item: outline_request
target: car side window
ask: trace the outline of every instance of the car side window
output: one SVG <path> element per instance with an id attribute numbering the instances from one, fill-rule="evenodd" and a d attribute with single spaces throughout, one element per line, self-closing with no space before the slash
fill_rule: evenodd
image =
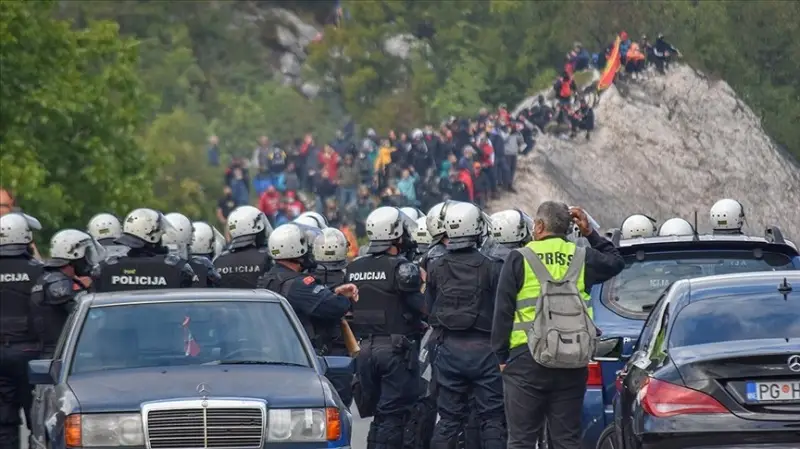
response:
<path id="1" fill-rule="evenodd" d="M 660 319 L 666 304 L 667 289 L 661 296 L 655 304 L 650 314 L 647 319 L 634 349 L 634 352 L 639 351 L 647 351 L 652 346 L 652 342 L 655 333 L 660 323 Z"/>
<path id="2" fill-rule="evenodd" d="M 53 355 L 53 360 L 62 360 L 67 338 L 75 321 L 79 307 L 75 306 L 71 312 L 68 316 L 58 340 L 56 344 L 55 349 Z"/>
<path id="3" fill-rule="evenodd" d="M 655 334 L 653 342 L 648 351 L 648 355 L 652 363 L 653 363 L 657 366 L 661 365 L 667 357 L 666 344 L 666 337 L 670 314 L 669 304 L 665 300 L 665 305 L 663 313 L 659 321 L 658 329 Z"/>

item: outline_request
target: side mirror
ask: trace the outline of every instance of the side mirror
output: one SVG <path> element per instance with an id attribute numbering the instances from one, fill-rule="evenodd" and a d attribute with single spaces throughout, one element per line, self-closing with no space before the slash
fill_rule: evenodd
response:
<path id="1" fill-rule="evenodd" d="M 50 372 L 53 361 L 52 359 L 41 359 L 37 360 L 33 360 L 28 362 L 28 378 L 30 384 L 35 385 L 51 385 L 55 383 L 53 378 Z"/>
<path id="2" fill-rule="evenodd" d="M 610 337 L 608 338 L 602 338 L 597 344 L 595 351 L 594 361 L 605 362 L 614 362 L 623 360 L 624 358 L 622 354 L 623 348 L 623 337 Z"/>
<path id="3" fill-rule="evenodd" d="M 338 374 L 344 375 L 353 373 L 353 359 L 345 356 L 325 356 L 327 357 L 322 357 L 325 368 L 325 373 Z"/>

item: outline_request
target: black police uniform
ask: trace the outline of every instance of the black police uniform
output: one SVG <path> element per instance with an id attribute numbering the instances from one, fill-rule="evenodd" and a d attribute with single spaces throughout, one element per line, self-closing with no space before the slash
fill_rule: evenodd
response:
<path id="1" fill-rule="evenodd" d="M 191 288 L 195 274 L 187 260 L 177 255 L 168 253 L 168 249 L 164 247 L 149 247 L 147 248 L 132 248 L 125 257 L 111 257 L 101 262 L 93 273 L 93 289 L 97 292 L 108 292 L 138 290 L 180 288 Z"/>
<path id="2" fill-rule="evenodd" d="M 269 271 L 272 266 L 272 260 L 269 255 L 267 247 L 248 246 L 243 248 L 231 248 L 218 256 L 214 261 L 214 265 L 222 277 L 218 286 L 224 288 L 252 289 L 257 287 L 259 278 L 264 274 Z"/>
<path id="3" fill-rule="evenodd" d="M 429 321 L 435 330 L 434 334 L 438 343 L 435 365 L 438 385 L 437 407 L 440 419 L 436 426 L 430 448 L 450 448 L 470 414 L 471 399 L 474 403 L 482 448 L 504 449 L 506 444 L 506 431 L 503 407 L 502 380 L 497 361 L 490 343 L 496 285 L 501 267 L 500 263 L 483 255 L 474 247 L 451 249 L 443 256 L 429 264 L 428 279 L 426 294 L 432 307 Z"/>
<path id="4" fill-rule="evenodd" d="M 221 276 L 212 262 L 208 257 L 196 255 L 192 255 L 189 259 L 189 263 L 195 275 L 193 279 L 193 287 L 203 288 L 206 287 L 210 288 L 219 286 L 221 281 Z"/>
<path id="5" fill-rule="evenodd" d="M 356 360 L 357 381 L 354 390 L 354 398 L 362 417 L 374 416 L 368 436 L 367 449 L 391 449 L 403 447 L 415 447 L 417 434 L 413 431 L 404 433 L 404 429 L 417 429 L 419 417 L 411 413 L 421 394 L 421 387 L 416 339 L 420 332 L 420 321 L 426 314 L 424 297 L 420 292 L 422 282 L 419 268 L 403 257 L 384 254 L 366 256 L 352 261 L 347 269 L 346 282 L 355 284 L 359 290 L 359 300 L 353 307 L 353 317 L 351 324 L 354 334 L 361 339 L 361 350 Z"/>
<path id="6" fill-rule="evenodd" d="M 311 320 L 317 341 L 314 346 L 321 350 L 321 355 L 342 356 L 349 356 L 342 331 L 340 322 Z M 329 269 L 322 265 L 318 265 L 311 273 L 319 283 L 331 289 L 344 284 L 345 274 L 344 270 Z M 330 374 L 326 375 L 334 386 L 343 402 L 349 407 L 352 403 L 352 380 L 354 372 L 346 374 Z"/>
<path id="7" fill-rule="evenodd" d="M 30 410 L 32 403 L 32 387 L 29 383 L 27 374 L 28 362 L 38 358 L 40 346 L 32 326 L 30 309 L 31 299 L 31 289 L 43 271 L 43 264 L 27 254 L 0 257 L 0 448 L 20 448 L 19 434 L 20 418 L 19 409 L 23 407 L 28 425 L 30 427 Z"/>
<path id="8" fill-rule="evenodd" d="M 59 268 L 51 267 L 46 267 L 44 272 L 37 281 L 31 292 L 31 307 L 33 327 L 42 347 L 42 358 L 52 358 L 56 344 L 69 315 L 76 304 L 75 300 L 78 295 L 89 290 L 83 283 L 64 274 Z"/>

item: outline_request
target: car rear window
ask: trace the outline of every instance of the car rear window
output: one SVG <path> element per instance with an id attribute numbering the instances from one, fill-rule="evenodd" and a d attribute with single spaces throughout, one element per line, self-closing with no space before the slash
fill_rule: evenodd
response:
<path id="1" fill-rule="evenodd" d="M 626 268 L 618 275 L 607 283 L 603 300 L 611 307 L 637 315 L 644 319 L 649 309 L 657 300 L 666 287 L 677 280 L 704 276 L 739 273 L 793 269 L 791 260 L 788 256 L 778 253 L 764 253 L 762 258 L 756 258 L 752 251 L 714 251 L 709 252 L 681 252 L 658 254 L 648 254 L 644 260 L 640 261 L 634 256 L 626 257 Z"/>
<path id="2" fill-rule="evenodd" d="M 252 363 L 269 363 L 310 366 L 309 358 L 296 329 L 279 303 L 258 301 L 209 301 L 205 302 L 161 302 L 94 307 L 90 309 L 81 329 L 72 361 L 71 374 L 109 370 L 227 363 L 233 361 Z"/>
<path id="3" fill-rule="evenodd" d="M 800 293 L 792 293 L 786 300 L 782 294 L 775 292 L 768 294 L 710 298 L 691 303 L 681 309 L 675 317 L 669 339 L 669 347 L 677 347 L 745 340 L 774 339 L 800 339 Z"/>

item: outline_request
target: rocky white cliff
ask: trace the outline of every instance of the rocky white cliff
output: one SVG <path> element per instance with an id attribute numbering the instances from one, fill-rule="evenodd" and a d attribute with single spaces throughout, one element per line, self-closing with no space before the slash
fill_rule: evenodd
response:
<path id="1" fill-rule="evenodd" d="M 691 220 L 694 210 L 698 211 L 700 231 L 708 230 L 708 210 L 715 201 L 725 197 L 738 199 L 744 205 L 750 234 L 762 235 L 765 225 L 778 225 L 787 237 L 800 240 L 800 166 L 773 143 L 763 130 L 759 119 L 724 81 L 711 80 L 687 66 L 678 66 L 663 76 L 655 75 L 645 80 L 611 88 L 603 94 L 595 110 L 597 128 L 588 142 L 580 135 L 572 140 L 562 140 L 554 136 L 540 136 L 535 151 L 519 159 L 516 186 L 518 193 L 506 195 L 490 205 L 493 211 L 525 204 L 531 214 L 542 200 L 555 199 L 583 206 L 605 227 L 617 227 L 623 218 L 634 213 L 645 213 L 661 221 L 678 215 Z"/>

